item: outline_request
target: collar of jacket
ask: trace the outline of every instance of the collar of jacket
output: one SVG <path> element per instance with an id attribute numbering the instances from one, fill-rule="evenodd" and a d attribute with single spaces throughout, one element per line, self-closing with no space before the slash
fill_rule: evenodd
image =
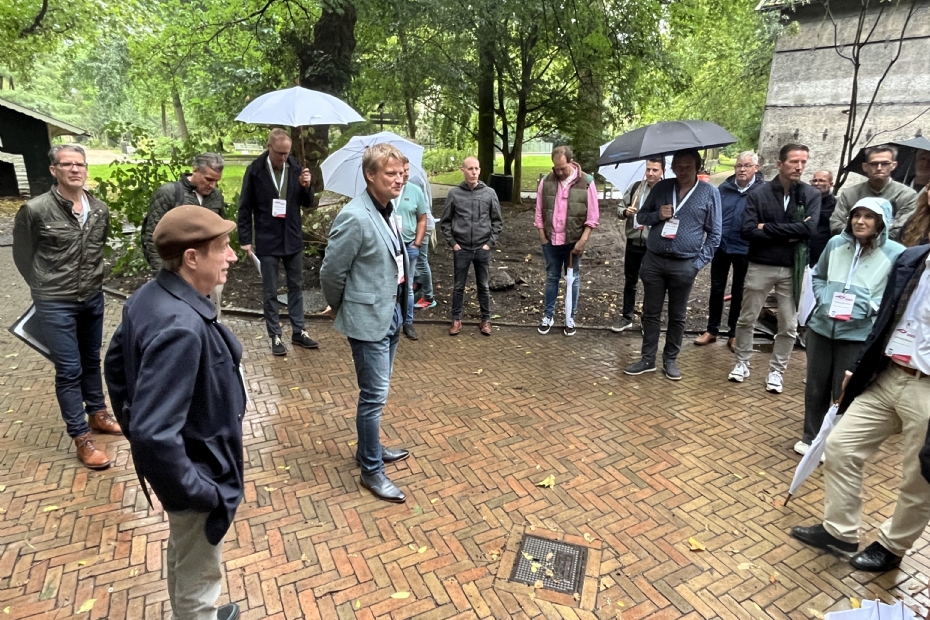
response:
<path id="1" fill-rule="evenodd" d="M 472 192 L 482 188 L 483 187 L 487 187 L 485 183 L 479 180 L 474 188 L 471 188 L 466 181 L 462 182 L 459 187 L 464 190 Z"/>
<path id="2" fill-rule="evenodd" d="M 73 202 L 67 199 L 60 194 L 57 183 L 54 183 L 49 192 L 52 197 L 58 205 L 65 209 L 70 213 L 73 207 Z M 82 190 L 85 197 L 87 198 L 88 204 L 91 209 L 95 209 L 99 206 L 99 202 L 95 197 L 85 190 Z"/>
<path id="3" fill-rule="evenodd" d="M 186 303 L 207 321 L 212 322 L 216 320 L 216 312 L 214 303 L 202 295 L 189 283 L 176 273 L 163 269 L 156 276 L 157 283 L 168 292 L 178 299 Z"/>
<path id="4" fill-rule="evenodd" d="M 196 192 L 196 188 L 190 180 L 193 173 L 183 173 L 179 180 L 186 191 L 191 192 Z"/>
<path id="5" fill-rule="evenodd" d="M 254 171 L 257 173 L 267 173 L 268 164 L 266 163 L 269 157 L 269 152 L 267 149 L 252 162 L 256 164 Z M 303 170 L 299 160 L 293 155 L 288 155 L 286 162 L 288 169 L 288 175 L 290 178 L 291 170 L 297 170 L 298 174 Z"/>

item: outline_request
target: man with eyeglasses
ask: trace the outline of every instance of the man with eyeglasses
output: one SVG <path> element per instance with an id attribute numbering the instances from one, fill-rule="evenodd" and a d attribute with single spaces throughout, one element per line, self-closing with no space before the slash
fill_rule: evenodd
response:
<path id="1" fill-rule="evenodd" d="M 310 338 L 306 331 L 303 304 L 303 242 L 301 208 L 309 209 L 314 205 L 310 171 L 295 157 L 290 155 L 292 143 L 289 133 L 276 127 L 269 134 L 266 151 L 249 165 L 244 175 L 238 214 L 238 234 L 242 250 L 255 255 L 261 266 L 263 289 L 263 310 L 273 355 L 284 356 L 288 352 L 281 338 L 282 334 L 277 297 L 278 289 L 279 266 L 283 262 L 287 283 L 287 308 L 292 330 L 291 344 L 310 349 L 318 349 L 318 343 Z M 255 246 L 253 250 L 253 224 Z"/>
<path id="2" fill-rule="evenodd" d="M 40 340 L 48 349 L 55 368 L 56 397 L 69 435 L 74 441 L 78 459 L 86 467 L 97 470 L 109 467 L 111 462 L 105 451 L 96 447 L 90 433 L 121 434 L 119 425 L 106 407 L 103 393 L 100 358 L 104 319 L 103 260 L 109 224 L 108 206 L 83 190 L 88 175 L 85 152 L 79 145 L 55 145 L 49 152 L 50 170 L 56 181 L 50 191 L 25 203 L 16 214 L 13 232 L 13 256 L 17 269 L 30 287 L 37 321 L 41 328 Z"/>
<path id="3" fill-rule="evenodd" d="M 841 233 L 846 224 L 851 207 L 864 197 L 880 197 L 889 201 L 892 205 L 894 220 L 889 230 L 889 238 L 898 241 L 903 227 L 916 208 L 917 194 L 914 190 L 892 179 L 891 174 L 896 167 L 897 148 L 891 145 L 885 144 L 866 148 L 864 152 L 865 160 L 862 167 L 868 179 L 867 182 L 844 188 L 838 195 L 836 207 L 830 221 L 831 232 L 835 235 Z"/>

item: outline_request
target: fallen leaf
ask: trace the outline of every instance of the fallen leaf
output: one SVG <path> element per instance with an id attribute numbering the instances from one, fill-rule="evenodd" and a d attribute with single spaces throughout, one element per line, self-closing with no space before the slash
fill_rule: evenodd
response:
<path id="1" fill-rule="evenodd" d="M 6 487 L 5 485 L 0 485 L 0 492 L 1 492 L 5 491 Z"/>
<path id="2" fill-rule="evenodd" d="M 434 504 L 440 500 L 438 498 L 434 498 L 432 499 L 431 500 L 431 504 Z"/>
<path id="3" fill-rule="evenodd" d="M 355 609 L 360 609 L 361 605 L 360 600 L 356 600 L 354 604 Z"/>
<path id="4" fill-rule="evenodd" d="M 357 445 L 357 441 L 350 441 L 352 442 L 348 442 L 348 446 L 352 446 Z"/>
<path id="5" fill-rule="evenodd" d="M 534 588 L 540 589 L 544 587 L 544 584 L 542 580 L 537 580 L 534 584 Z"/>
<path id="6" fill-rule="evenodd" d="M 408 548 L 415 551 L 417 550 L 417 546 L 414 544 L 408 544 Z"/>
<path id="7" fill-rule="evenodd" d="M 291 391 L 299 390 L 301 388 L 298 386 L 294 386 L 296 387 L 291 387 L 290 390 Z"/>
<path id="8" fill-rule="evenodd" d="M 551 552 L 548 552 L 545 559 L 547 560 L 545 561 L 549 561 L 554 557 L 554 553 L 550 551 Z"/>
<path id="9" fill-rule="evenodd" d="M 138 573 L 138 569 L 134 568 L 130 570 L 129 575 L 131 577 L 133 577 L 137 575 Z"/>
<path id="10" fill-rule="evenodd" d="M 625 605 L 622 601 L 617 601 L 617 606 L 622 607 L 626 606 Z"/>
<path id="11" fill-rule="evenodd" d="M 3 609 L 3 613 L 8 614 L 10 613 L 11 608 L 12 607 L 8 606 Z"/>
<path id="12" fill-rule="evenodd" d="M 272 492 L 276 490 L 276 488 L 272 487 L 266 487 L 268 486 L 262 488 L 268 492 Z"/>
<path id="13" fill-rule="evenodd" d="M 532 562 L 534 560 L 533 556 L 525 552 L 522 552 L 522 556 L 527 560 Z"/>
<path id="14" fill-rule="evenodd" d="M 554 487 L 555 483 L 555 478 L 553 474 L 551 474 L 543 480 L 535 484 L 539 487 L 549 488 Z"/>
<path id="15" fill-rule="evenodd" d="M 583 537 L 588 543 L 593 542 L 594 538 L 593 537 L 590 533 L 584 532 Z"/>
<path id="16" fill-rule="evenodd" d="M 757 475 L 762 476 L 766 476 L 766 472 L 762 471 L 761 471 L 757 473 L 759 474 Z"/>
<path id="17" fill-rule="evenodd" d="M 399 591 L 392 594 L 390 598 L 397 599 L 406 599 L 410 596 L 410 592 L 404 591 Z"/>
<path id="18" fill-rule="evenodd" d="M 812 608 L 808 608 L 807 611 L 811 616 L 818 619 L 818 620 L 822 620 L 825 618 L 824 617 L 823 613 L 817 610 Z"/>
<path id="19" fill-rule="evenodd" d="M 856 609 L 862 608 L 861 607 L 861 603 L 858 599 L 851 597 L 850 596 L 849 602 L 850 600 L 851 608 Z"/>
<path id="20" fill-rule="evenodd" d="M 306 554 L 302 554 L 300 558 L 301 561 L 308 561 Z"/>
<path id="21" fill-rule="evenodd" d="M 778 578 L 778 574 L 779 573 L 775 572 L 770 575 L 769 579 L 770 583 L 775 584 Z"/>
<path id="22" fill-rule="evenodd" d="M 544 573 L 546 577 L 553 578 L 554 576 L 554 574 L 552 570 L 550 569 L 546 569 Z"/>
<path id="23" fill-rule="evenodd" d="M 48 512 L 53 511 L 58 509 L 58 506 L 54 505 L 48 505 L 50 506 L 46 506 L 43 508 L 43 512 Z"/>
<path id="24" fill-rule="evenodd" d="M 80 560 L 79 562 L 78 560 L 78 565 L 81 566 L 85 566 L 87 563 L 87 561 L 85 560 Z"/>
<path id="25" fill-rule="evenodd" d="M 425 553 L 429 547 L 423 546 L 418 549 L 417 550 L 418 553 L 421 554 Z"/>
<path id="26" fill-rule="evenodd" d="M 579 601 L 580 600 L 580 596 L 579 593 L 575 592 L 573 595 L 573 597 L 575 601 Z"/>
<path id="27" fill-rule="evenodd" d="M 7 358 L 15 357 L 19 354 L 17 353 L 13 353 L 5 356 Z"/>
<path id="28" fill-rule="evenodd" d="M 472 374 L 481 375 L 483 373 L 483 369 L 478 369 L 477 371 Z"/>
<path id="29" fill-rule="evenodd" d="M 739 564 L 737 568 L 740 570 L 749 570 L 757 568 L 758 567 L 754 564 L 749 562 L 747 562 Z"/>
<path id="30" fill-rule="evenodd" d="M 77 613 L 82 613 L 91 611 L 93 609 L 96 599 L 88 599 L 83 603 L 77 611 Z"/>
<path id="31" fill-rule="evenodd" d="M 696 539 L 692 537 L 688 539 L 691 551 L 705 551 L 706 549 L 705 545 Z"/>

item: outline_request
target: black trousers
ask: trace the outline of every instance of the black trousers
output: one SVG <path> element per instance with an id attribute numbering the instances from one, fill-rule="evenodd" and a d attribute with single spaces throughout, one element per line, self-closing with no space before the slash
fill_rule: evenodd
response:
<path id="1" fill-rule="evenodd" d="M 464 291 L 470 266 L 474 265 L 477 294 L 482 320 L 491 320 L 490 309 L 489 268 L 490 256 L 490 250 L 479 248 L 472 250 L 461 249 L 454 252 L 454 283 L 451 312 L 453 320 L 461 320 L 464 306 Z"/>
<path id="2" fill-rule="evenodd" d="M 660 320 L 666 297 L 668 298 L 668 324 L 663 355 L 663 363 L 676 360 L 679 353 L 686 323 L 686 311 L 688 299 L 699 269 L 693 266 L 694 258 L 684 259 L 660 256 L 648 251 L 642 263 L 640 273 L 644 288 L 644 297 L 642 321 L 644 335 L 641 354 L 644 361 L 651 364 L 655 363 L 661 328 Z"/>
<path id="3" fill-rule="evenodd" d="M 622 316 L 629 321 L 633 321 L 634 317 L 635 301 L 641 263 L 646 253 L 645 246 L 634 245 L 628 242 L 626 247 L 624 261 L 624 282 L 622 312 Z"/>
<path id="4" fill-rule="evenodd" d="M 748 268 L 748 255 L 730 254 L 719 249 L 715 252 L 711 265 L 711 286 L 707 332 L 718 336 L 722 317 L 726 287 L 730 269 L 733 268 L 733 280 L 731 288 L 731 298 L 727 324 L 728 328 L 728 337 L 736 337 L 736 325 L 740 315 L 745 278 Z"/>

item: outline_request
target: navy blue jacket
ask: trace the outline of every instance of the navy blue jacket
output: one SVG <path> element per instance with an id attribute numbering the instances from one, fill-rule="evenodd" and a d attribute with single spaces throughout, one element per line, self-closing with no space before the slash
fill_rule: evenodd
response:
<path id="1" fill-rule="evenodd" d="M 719 249 L 728 254 L 747 255 L 750 245 L 741 236 L 743 214 L 749 190 L 741 192 L 736 182 L 736 175 L 728 177 L 718 188 L 721 202 L 722 230 L 722 235 Z M 764 181 L 763 175 L 757 171 L 752 187 Z"/>
<path id="2" fill-rule="evenodd" d="M 743 217 L 742 237 L 749 241 L 748 261 L 752 263 L 783 267 L 793 267 L 795 259 L 795 242 L 807 243 L 814 233 L 818 224 L 821 204 L 821 194 L 819 190 L 803 182 L 796 183 L 790 190 L 788 209 L 783 204 L 784 188 L 776 176 L 772 181 L 760 183 L 749 190 Z M 805 214 L 801 221 L 795 216 L 800 199 L 805 209 Z M 764 223 L 764 229 L 758 229 L 758 223 Z"/>
<path id="3" fill-rule="evenodd" d="M 268 151 L 267 150 L 247 167 L 243 180 L 237 221 L 240 245 L 254 245 L 253 252 L 259 256 L 289 256 L 303 250 L 303 242 L 301 208 L 310 208 L 313 204 L 313 193 L 311 188 L 301 187 L 299 180 L 303 165 L 294 157 L 290 155 L 287 160 L 287 199 L 286 216 L 282 218 L 272 216 L 272 201 L 279 197 L 268 167 Z M 253 241 L 253 218 L 255 232 Z"/>
<path id="4" fill-rule="evenodd" d="M 139 477 L 148 481 L 167 512 L 190 510 L 208 514 L 205 531 L 209 543 L 218 545 L 231 524 L 243 496 L 242 421 L 247 400 L 239 369 L 242 347 L 230 330 L 216 321 L 214 305 L 178 275 L 163 269 L 124 304 L 122 322 L 112 339 L 105 360 L 105 374 L 112 407 L 119 417 L 129 414 L 130 424 L 124 427 Z"/>

